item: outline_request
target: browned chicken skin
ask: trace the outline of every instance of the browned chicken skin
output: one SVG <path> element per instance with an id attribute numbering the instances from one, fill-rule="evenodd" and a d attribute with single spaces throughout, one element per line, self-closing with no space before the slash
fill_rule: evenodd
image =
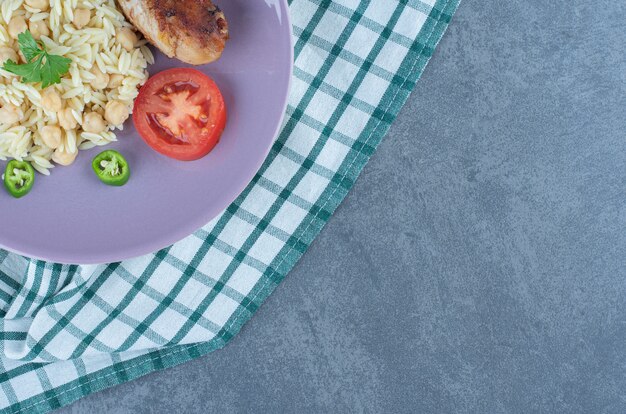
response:
<path id="1" fill-rule="evenodd" d="M 222 11 L 209 0 L 118 0 L 119 5 L 127 17 L 146 38 L 168 56 L 177 58 L 184 62 L 196 65 L 209 63 L 218 59 L 221 55 L 229 35 L 228 24 Z"/>

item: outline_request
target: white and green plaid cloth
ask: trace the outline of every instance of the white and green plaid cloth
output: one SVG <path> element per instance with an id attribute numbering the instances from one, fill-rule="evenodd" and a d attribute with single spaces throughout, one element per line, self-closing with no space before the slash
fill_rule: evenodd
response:
<path id="1" fill-rule="evenodd" d="M 295 71 L 285 123 L 267 161 L 247 189 L 220 216 L 188 238 L 157 253 L 119 263 L 96 266 L 67 266 L 30 260 L 0 250 L 0 408 L 8 412 L 44 412 L 66 405 L 88 394 L 197 357 L 224 346 L 236 334 L 299 259 L 347 193 L 409 95 L 449 22 L 460 0 L 293 0 L 290 7 L 294 27 Z"/>

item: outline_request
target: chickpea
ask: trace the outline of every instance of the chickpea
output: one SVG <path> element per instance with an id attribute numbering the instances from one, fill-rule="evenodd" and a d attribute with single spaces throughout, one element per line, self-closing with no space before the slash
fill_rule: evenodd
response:
<path id="1" fill-rule="evenodd" d="M 128 119 L 129 115 L 128 107 L 119 101 L 114 100 L 106 103 L 105 114 L 105 119 L 111 124 L 117 126 L 122 124 Z"/>
<path id="2" fill-rule="evenodd" d="M 26 22 L 23 16 L 13 16 L 9 22 L 8 26 L 8 30 L 9 34 L 12 38 L 17 39 L 18 35 L 27 31 L 28 27 Z"/>
<path id="3" fill-rule="evenodd" d="M 72 153 L 65 150 L 61 150 L 61 148 L 57 148 L 52 156 L 52 160 L 58 164 L 64 166 L 68 166 L 72 164 L 75 160 L 78 154 L 78 151 Z"/>
<path id="4" fill-rule="evenodd" d="M 74 10 L 74 14 L 73 23 L 78 29 L 80 29 L 88 24 L 91 18 L 91 14 L 90 10 L 86 9 L 79 9 L 81 8 Z"/>
<path id="5" fill-rule="evenodd" d="M 17 52 L 11 48 L 6 46 L 0 48 L 0 65 L 2 65 L 9 59 L 16 63 L 19 61 Z"/>
<path id="6" fill-rule="evenodd" d="M 40 134 L 42 139 L 46 146 L 50 148 L 54 149 L 58 148 L 61 144 L 62 140 L 62 132 L 60 127 L 48 125 L 43 127 Z"/>
<path id="7" fill-rule="evenodd" d="M 77 122 L 73 115 L 71 108 L 65 108 L 58 113 L 58 118 L 60 126 L 66 130 L 71 130 L 77 128 Z"/>
<path id="8" fill-rule="evenodd" d="M 29 24 L 29 29 L 33 37 L 34 38 L 38 40 L 43 36 L 49 36 L 50 32 L 50 31 L 45 21 L 41 20 L 39 21 L 30 21 Z"/>
<path id="9" fill-rule="evenodd" d="M 22 109 L 13 105 L 9 103 L 0 108 L 0 124 L 7 125 L 11 125 L 21 121 L 24 115 Z"/>
<path id="10" fill-rule="evenodd" d="M 82 124 L 84 132 L 94 133 L 98 133 L 102 132 L 106 129 L 106 125 L 104 120 L 101 115 L 95 112 L 92 112 L 85 115 L 83 119 L 83 124 Z"/>
<path id="11" fill-rule="evenodd" d="M 42 107 L 46 110 L 52 112 L 59 112 L 63 107 L 62 99 L 58 92 L 52 88 L 47 88 L 42 94 Z"/>
<path id="12" fill-rule="evenodd" d="M 130 52 L 134 49 L 136 43 L 137 43 L 138 39 L 135 33 L 129 28 L 122 28 L 117 31 L 117 40 L 122 46 L 126 50 Z"/>
<path id="13" fill-rule="evenodd" d="M 36 9 L 43 10 L 47 10 L 49 6 L 49 0 L 25 0 L 26 4 L 31 7 Z"/>
<path id="14" fill-rule="evenodd" d="M 92 68 L 91 73 L 95 75 L 95 79 L 93 79 L 90 83 L 93 88 L 97 90 L 101 90 L 107 87 L 110 81 L 109 75 L 101 72 L 97 65 Z"/>
<path id="15" fill-rule="evenodd" d="M 108 83 L 107 87 L 112 89 L 121 86 L 124 79 L 124 76 L 120 74 L 112 74 Z"/>

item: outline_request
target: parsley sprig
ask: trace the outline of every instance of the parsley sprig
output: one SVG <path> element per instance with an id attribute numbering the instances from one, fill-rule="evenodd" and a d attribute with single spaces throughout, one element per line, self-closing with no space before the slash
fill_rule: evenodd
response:
<path id="1" fill-rule="evenodd" d="M 45 45 L 41 42 L 34 39 L 29 30 L 18 35 L 18 43 L 21 51 L 28 63 L 23 64 L 19 64 L 9 59 L 4 65 L 2 69 L 22 77 L 23 83 L 36 83 L 41 82 L 43 89 L 53 84 L 60 83 L 61 77 L 69 71 L 71 60 L 62 56 L 49 54 Z"/>

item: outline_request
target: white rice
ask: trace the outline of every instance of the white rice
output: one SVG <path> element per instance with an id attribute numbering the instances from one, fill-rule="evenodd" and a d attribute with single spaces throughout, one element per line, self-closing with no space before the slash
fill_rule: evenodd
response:
<path id="1" fill-rule="evenodd" d="M 11 38 L 8 32 L 8 23 L 13 16 L 20 15 L 27 21 L 44 21 L 50 29 L 50 36 L 40 38 L 50 53 L 67 57 L 72 61 L 69 72 L 63 76 L 60 84 L 49 86 L 57 91 L 63 100 L 63 106 L 71 108 L 78 125 L 75 130 L 63 131 L 61 150 L 71 153 L 105 145 L 117 140 L 114 130 L 122 130 L 122 125 L 107 124 L 106 131 L 96 134 L 83 131 L 81 127 L 83 114 L 94 111 L 104 115 L 104 107 L 108 101 L 115 99 L 123 102 L 131 112 L 140 87 L 148 78 L 146 67 L 155 61 L 143 38 L 137 44 L 135 50 L 128 52 L 116 41 L 116 31 L 123 27 L 132 27 L 117 8 L 114 0 L 49 0 L 50 6 L 46 11 L 31 8 L 22 0 L 0 0 L 0 47 L 8 46 L 19 52 L 17 40 Z M 0 160 L 14 159 L 30 161 L 34 168 L 46 176 L 54 165 L 51 161 L 54 150 L 46 146 L 40 136 L 41 129 L 47 125 L 58 125 L 57 113 L 46 111 L 41 105 L 41 84 L 25 84 L 20 82 L 19 77 L 0 69 L 0 107 L 10 103 L 21 108 L 25 116 L 18 124 L 8 125 L 0 123 Z M 122 74 L 124 78 L 120 87 L 96 90 L 89 84 L 95 77 L 90 71 L 95 65 L 105 74 Z M 73 13 L 78 8 L 90 9 L 92 17 L 88 25 L 78 30 L 72 23 Z"/>

